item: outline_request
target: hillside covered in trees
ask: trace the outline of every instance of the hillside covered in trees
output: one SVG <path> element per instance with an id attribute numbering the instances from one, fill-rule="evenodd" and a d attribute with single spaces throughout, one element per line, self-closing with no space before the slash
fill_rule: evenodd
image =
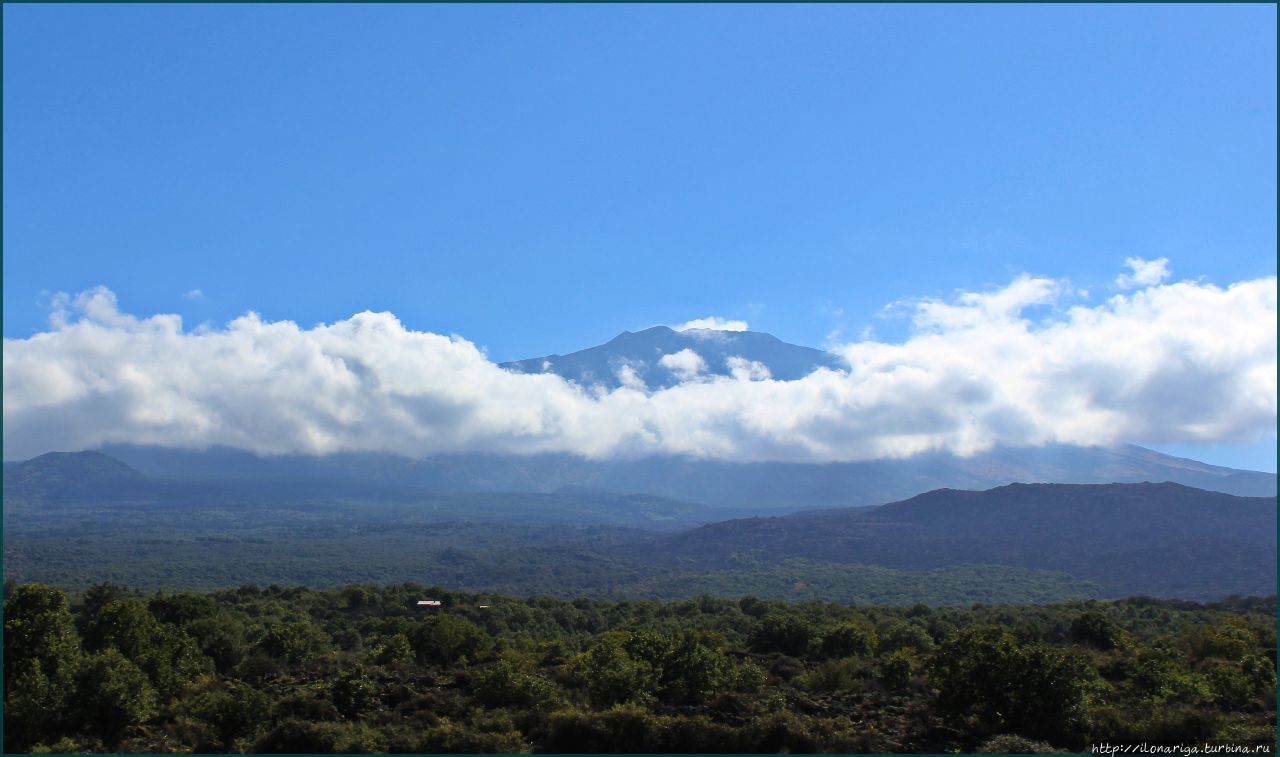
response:
<path id="1" fill-rule="evenodd" d="M 428 582 L 463 590 L 573 598 L 678 600 L 701 594 L 872 604 L 1044 603 L 1141 595 L 1210 601 L 1233 595 L 1268 595 L 1276 590 L 1276 498 L 1241 497 L 1169 483 L 1011 485 L 985 491 L 938 490 L 886 505 L 800 512 L 783 516 L 724 519 L 728 511 L 654 496 L 572 488 L 555 492 L 434 491 L 338 479 L 158 480 L 100 453 L 52 454 L 6 468 L 4 483 L 5 576 L 79 591 L 105 580 L 146 590 L 215 590 L 248 584 L 335 587 L 357 582 Z"/>
<path id="2" fill-rule="evenodd" d="M 362 584 L 330 589 L 244 587 L 210 593 L 138 594 L 106 583 L 72 596 L 45 585 L 8 583 L 4 609 L 4 751 L 209 752 L 897 752 L 1086 750 L 1094 742 L 1275 744 L 1275 599 L 1235 599 L 1209 604 L 1139 598 L 1036 606 L 874 607 L 702 597 L 677 602 L 569 600 L 451 592 L 436 586 Z M 420 599 L 439 600 L 440 607 L 418 607 Z"/>

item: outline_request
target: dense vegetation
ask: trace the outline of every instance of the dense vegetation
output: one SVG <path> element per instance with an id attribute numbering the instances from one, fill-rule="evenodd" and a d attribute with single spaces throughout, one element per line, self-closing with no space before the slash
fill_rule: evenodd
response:
<path id="1" fill-rule="evenodd" d="M 691 569 L 735 569 L 745 564 L 766 565 L 797 557 L 818 561 L 873 565 L 915 572 L 977 562 L 1067 573 L 1079 581 L 1095 583 L 1104 597 L 1144 595 L 1210 600 L 1233 594 L 1270 594 L 1276 590 L 1276 498 L 1232 496 L 1169 483 L 1089 485 L 1014 484 L 985 491 L 938 490 L 879 507 L 802 512 L 779 517 L 729 520 L 658 537 L 652 543 L 616 549 L 615 553 L 655 565 L 683 563 Z"/>
<path id="2" fill-rule="evenodd" d="M 859 752 L 1086 749 L 1094 741 L 1275 743 L 1275 597 L 1201 604 L 1147 599 L 1014 607 L 866 607 L 702 597 L 678 602 L 571 600 L 467 594 L 408 584 L 327 589 L 246 587 L 209 593 L 138 595 L 106 583 L 72 597 L 42 584 L 5 586 L 5 751 L 514 752 Z M 441 600 L 440 609 L 418 609 L 421 597 Z"/>
<path id="3" fill-rule="evenodd" d="M 876 508 L 847 508 L 697 524 L 710 514 L 704 508 L 645 495 L 622 495 L 593 491 L 440 493 L 319 480 L 157 482 L 102 454 L 41 457 L 7 469 L 4 488 L 5 575 L 79 591 L 103 579 L 147 590 L 209 590 L 251 584 L 338 586 L 357 581 L 429 581 L 465 590 L 610 599 L 679 599 L 703 593 L 721 596 L 895 604 L 1042 603 L 1086 598 L 1146 595 L 1206 600 L 1276 591 L 1275 498 L 1242 498 L 1169 484 L 1014 485 L 982 492 L 940 490 Z"/>
<path id="4" fill-rule="evenodd" d="M 203 590 L 276 583 L 334 587 L 354 582 L 421 580 L 488 592 L 611 599 L 679 599 L 702 594 L 891 605 L 1056 602 L 1095 597 L 1148 596 L 1214 600 L 1232 594 L 1270 594 L 1276 591 L 1276 498 L 1233 496 L 1170 484 L 1012 484 L 981 493 L 943 489 L 886 505 L 722 521 L 727 512 L 642 494 L 620 494 L 573 488 L 558 492 L 444 492 L 338 478 L 155 480 L 100 452 L 46 455 L 4 469 L 5 575 L 79 591 L 104 579 L 142 589 Z"/>
<path id="5" fill-rule="evenodd" d="M 430 581 L 465 590 L 613 599 L 679 599 L 700 594 L 864 603 L 969 605 L 974 602 L 1041 603 L 1098 596 L 1098 586 L 1054 571 L 1013 566 L 957 564 L 918 571 L 804 559 L 774 561 L 757 559 L 752 545 L 731 549 L 733 567 L 695 564 L 679 553 L 662 563 L 647 558 L 663 553 L 662 535 L 673 533 L 665 518 L 674 511 L 655 498 L 592 494 L 431 495 L 414 502 L 362 501 L 355 492 L 323 491 L 316 481 L 237 490 L 229 485 L 195 485 L 180 498 L 100 499 L 77 493 L 74 479 L 45 473 L 39 479 L 44 498 L 22 497 L 6 486 L 4 514 L 4 575 L 23 582 L 36 581 L 78 591 L 105 580 L 145 590 L 209 590 L 251 584 L 339 586 L 358 581 Z M 87 461 L 106 464 L 111 459 L 98 456 Z M 633 544 L 642 545 L 640 557 L 631 554 Z"/>
<path id="6" fill-rule="evenodd" d="M 76 524 L 68 518 L 61 534 L 55 521 L 43 534 L 20 528 L 5 529 L 5 576 L 79 590 L 105 580 L 146 590 L 208 590 L 252 583 L 339 586 L 355 581 L 431 580 L 465 590 L 618 599 L 678 599 L 704 594 L 799 600 L 815 599 L 850 603 L 964 605 L 976 602 L 1039 603 L 1096 597 L 1097 587 L 1060 573 L 1007 566 L 956 566 L 928 571 L 905 571 L 879 567 L 792 560 L 773 565 L 745 566 L 735 571 L 690 569 L 677 563 L 668 568 L 648 566 L 607 553 L 608 542 L 635 535 L 625 531 L 503 524 L 441 523 L 427 526 L 303 527 L 292 529 L 270 525 L 184 534 L 165 532 L 163 515 L 148 522 L 121 517 L 123 523 L 94 532 L 95 516 L 88 513 Z"/>

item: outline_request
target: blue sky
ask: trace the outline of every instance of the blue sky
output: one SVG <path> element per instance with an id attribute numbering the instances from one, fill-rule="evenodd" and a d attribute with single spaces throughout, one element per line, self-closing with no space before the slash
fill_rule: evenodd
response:
<path id="1" fill-rule="evenodd" d="M 4 12 L 4 335 L 20 339 L 47 328 L 51 293 L 110 287 L 127 313 L 179 313 L 187 325 L 224 323 L 248 310 L 309 326 L 365 310 L 392 311 L 411 329 L 463 334 L 499 361 L 569 351 L 605 341 L 623 330 L 717 314 L 800 344 L 823 345 L 834 332 L 853 340 L 868 326 L 888 340 L 904 334 L 906 322 L 879 315 L 888 302 L 1002 286 L 1022 272 L 1060 278 L 1092 291 L 1106 290 L 1129 256 L 1169 259 L 1173 275 L 1222 285 L 1276 274 L 1276 10 L 1273 5 L 1211 6 L 310 6 L 5 5 Z M 1218 449 L 1168 447 L 1209 459 L 1275 470 L 1275 441 Z"/>

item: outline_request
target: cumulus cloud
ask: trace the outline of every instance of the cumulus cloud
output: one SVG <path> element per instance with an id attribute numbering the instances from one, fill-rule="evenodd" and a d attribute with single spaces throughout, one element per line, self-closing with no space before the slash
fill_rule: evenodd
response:
<path id="1" fill-rule="evenodd" d="M 1153 260 L 1148 260 L 1138 257 L 1128 257 L 1125 261 L 1126 266 L 1130 268 L 1132 272 L 1119 275 L 1115 280 L 1115 284 L 1119 289 L 1126 290 L 1142 286 L 1149 286 L 1158 284 L 1170 278 L 1171 274 L 1168 268 L 1169 259 L 1163 257 Z"/>
<path id="2" fill-rule="evenodd" d="M 697 353 L 688 347 L 675 353 L 663 355 L 658 363 L 675 375 L 678 380 L 683 381 L 691 380 L 707 370 L 706 361 Z"/>
<path id="3" fill-rule="evenodd" d="M 614 374 L 622 387 L 633 391 L 645 391 L 647 386 L 640 373 L 646 368 L 642 361 L 619 361 L 614 364 Z"/>
<path id="4" fill-rule="evenodd" d="M 177 315 L 138 317 L 124 312 L 106 288 L 57 298 L 49 330 L 27 338 L 3 340 L 4 444 L 11 458 L 118 442 L 194 447 L 225 445 L 266 453 L 378 450 L 414 456 L 460 452 L 514 453 L 565 452 L 596 458 L 672 453 L 730 460 L 833 461 L 901 457 L 932 449 L 970 454 L 1001 444 L 1242 441 L 1273 433 L 1276 421 L 1276 278 L 1270 277 L 1221 287 L 1197 281 L 1149 285 L 1091 306 L 1079 304 L 1067 282 L 1025 275 L 998 289 L 910 303 L 911 334 L 899 343 L 864 340 L 834 348 L 848 364 L 844 370 L 820 369 L 798 381 L 773 380 L 763 366 L 739 359 L 729 376 L 706 375 L 652 392 L 636 377 L 613 390 L 580 386 L 552 374 L 519 374 L 502 370 L 466 339 L 408 329 L 391 314 L 367 312 L 309 329 L 249 313 L 221 327 L 186 331 Z M 697 365 L 676 352 L 666 367 Z"/>
<path id="5" fill-rule="evenodd" d="M 732 356 L 725 361 L 730 374 L 739 381 L 762 381 L 771 379 L 771 370 L 761 362 L 749 360 L 739 356 Z"/>
<path id="6" fill-rule="evenodd" d="M 676 331 L 699 330 L 728 331 L 749 331 L 749 324 L 744 320 L 733 320 L 725 319 L 715 316 L 710 316 L 703 318 L 698 318 L 671 327 Z"/>

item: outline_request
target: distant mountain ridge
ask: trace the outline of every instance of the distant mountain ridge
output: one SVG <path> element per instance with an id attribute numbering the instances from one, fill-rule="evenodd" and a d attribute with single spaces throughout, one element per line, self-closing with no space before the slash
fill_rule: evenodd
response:
<path id="1" fill-rule="evenodd" d="M 1168 483 L 1100 484 L 1014 484 L 985 491 L 937 490 L 878 507 L 804 512 L 778 517 L 723 521 L 618 549 L 619 555 L 653 564 L 682 564 L 695 571 L 775 565 L 793 559 L 877 566 L 902 570 L 928 570 L 978 563 L 1064 572 L 1078 579 L 1096 583 L 1107 597 L 1140 594 L 1202 598 L 1239 594 L 1273 594 L 1276 590 L 1276 499 L 1272 497 L 1237 497 Z"/>
<path id="2" fill-rule="evenodd" d="M 1038 448 L 999 448 L 966 458 L 944 453 L 926 453 L 908 459 L 822 464 L 788 463 L 738 463 L 665 456 L 626 460 L 592 461 L 569 455 L 442 455 L 419 459 L 380 453 L 341 453 L 322 457 L 302 455 L 264 456 L 226 448 L 199 450 L 113 445 L 102 450 L 153 478 L 178 480 L 251 479 L 299 479 L 414 488 L 439 492 L 555 492 L 570 487 L 627 494 L 648 494 L 742 513 L 881 504 L 939 488 L 986 489 L 1011 483 L 1094 483 L 1166 481 L 1242 496 L 1276 496 L 1276 474 L 1230 469 L 1166 455 L 1130 444 L 1111 448 L 1054 445 Z"/>
<path id="3" fill-rule="evenodd" d="M 663 498 L 570 487 L 558 492 L 436 492 L 364 482 L 305 478 L 193 480 L 152 480 L 98 453 L 49 455 L 4 467 L 5 572 L 28 579 L 83 587 L 108 576 L 161 588 L 300 582 L 322 585 L 425 579 L 486 590 L 634 598 L 686 596 L 699 593 L 876 603 L 1045 601 L 1071 597 L 1146 595 L 1197 599 L 1276 593 L 1276 499 L 1232 496 L 1173 484 L 1015 484 L 983 491 L 943 489 L 877 507 L 810 510 L 782 516 L 723 519 L 736 513 Z"/>
<path id="4" fill-rule="evenodd" d="M 628 365 L 650 390 L 668 387 L 680 382 L 682 374 L 663 365 L 661 361 L 664 356 L 691 350 L 704 360 L 706 374 L 727 376 L 731 373 L 728 360 L 737 357 L 764 365 L 776 380 L 793 380 L 802 378 L 820 367 L 839 369 L 844 364 L 836 355 L 820 350 L 788 343 L 762 332 L 697 329 L 678 331 L 666 326 L 656 326 L 637 332 L 624 332 L 606 343 L 564 355 L 553 355 L 501 363 L 502 368 L 522 373 L 552 373 L 584 385 L 599 384 L 612 388 L 620 386 L 619 370 Z"/>
<path id="5" fill-rule="evenodd" d="M 435 492 L 387 483 L 302 477 L 216 478 L 205 480 L 152 478 L 103 453 L 93 451 L 76 453 L 50 453 L 19 463 L 6 463 L 4 469 L 4 505 L 10 511 L 26 511 L 52 507 L 93 505 L 174 510 L 189 512 L 205 510 L 243 512 L 275 509 L 332 511 L 352 507 L 381 510 L 375 517 L 364 513 L 364 520 L 488 520 L 498 522 L 669 528 L 711 521 L 703 506 L 650 495 L 567 489 L 559 492 Z"/>

